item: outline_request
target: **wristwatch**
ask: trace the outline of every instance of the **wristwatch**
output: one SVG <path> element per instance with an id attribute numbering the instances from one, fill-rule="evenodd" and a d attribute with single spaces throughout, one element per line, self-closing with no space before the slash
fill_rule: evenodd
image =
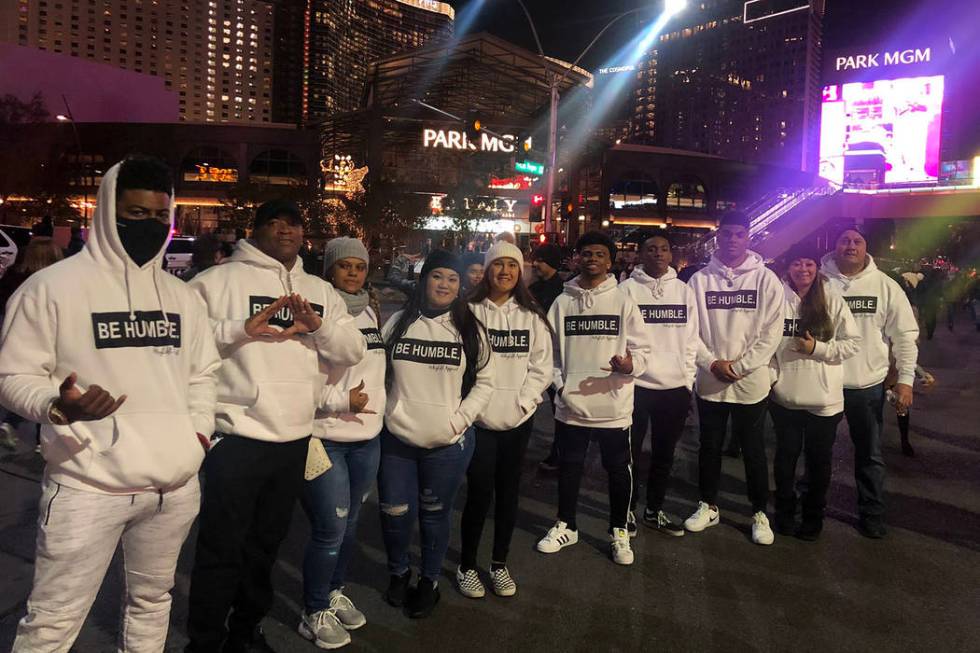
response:
<path id="1" fill-rule="evenodd" d="M 50 404 L 48 411 L 48 418 L 52 424 L 62 426 L 69 425 L 69 420 L 65 414 L 57 407 L 56 400 Z"/>

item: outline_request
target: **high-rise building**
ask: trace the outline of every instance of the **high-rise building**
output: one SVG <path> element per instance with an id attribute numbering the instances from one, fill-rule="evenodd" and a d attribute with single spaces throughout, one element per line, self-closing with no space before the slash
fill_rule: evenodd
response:
<path id="1" fill-rule="evenodd" d="M 278 122 L 314 122 L 336 113 L 352 111 L 361 105 L 370 64 L 390 55 L 417 48 L 452 36 L 454 11 L 449 4 L 432 0 L 276 0 L 274 119 Z"/>
<path id="2" fill-rule="evenodd" d="M 755 163 L 769 163 L 807 170 L 816 168 L 820 93 L 820 69 L 822 0 L 703 0 L 693 3 L 670 23 L 670 30 L 661 35 L 655 47 L 638 64 L 635 77 L 630 134 L 631 141 L 702 152 Z"/>
<path id="3" fill-rule="evenodd" d="M 6 0 L 0 7 L 0 40 L 99 62 L 125 69 L 163 77 L 167 88 L 178 94 L 181 120 L 203 122 L 270 122 L 272 118 L 272 72 L 273 8 L 271 3 L 263 0 Z"/>

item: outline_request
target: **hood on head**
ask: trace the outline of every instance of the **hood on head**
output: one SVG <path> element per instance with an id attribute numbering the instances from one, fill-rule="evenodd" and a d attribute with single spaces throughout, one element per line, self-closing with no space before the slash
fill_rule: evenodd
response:
<path id="1" fill-rule="evenodd" d="M 97 195 L 96 206 L 91 224 L 89 237 L 85 247 L 96 260 L 110 267 L 124 267 L 129 263 L 135 264 L 123 247 L 116 223 L 116 187 L 119 170 L 123 162 L 121 161 L 109 169 L 103 176 Z M 139 269 L 160 267 L 160 260 L 171 241 L 174 227 L 175 202 L 171 201 L 169 216 L 170 230 L 160 250 Z M 175 195 L 171 190 L 171 200 Z"/>
<path id="2" fill-rule="evenodd" d="M 668 280 L 677 278 L 676 270 L 670 265 L 665 274 L 659 278 L 654 278 L 645 271 L 642 264 L 635 266 L 630 276 L 630 278 L 644 285 L 650 285 Z"/>

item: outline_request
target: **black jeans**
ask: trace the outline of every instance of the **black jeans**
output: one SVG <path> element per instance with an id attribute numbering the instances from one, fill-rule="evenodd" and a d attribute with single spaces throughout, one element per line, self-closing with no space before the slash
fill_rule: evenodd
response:
<path id="1" fill-rule="evenodd" d="M 506 431 L 493 431 L 476 427 L 476 447 L 467 472 L 467 495 L 461 522 L 462 539 L 461 566 L 464 570 L 476 568 L 478 549 L 485 522 L 492 500 L 495 504 L 494 515 L 494 535 L 491 562 L 505 563 L 516 522 L 519 499 L 519 486 L 523 462 L 534 421 L 532 417 L 516 428 Z"/>
<path id="2" fill-rule="evenodd" d="M 556 421 L 555 424 L 552 442 L 549 454 L 545 460 L 550 463 L 557 464 L 559 457 L 559 450 L 558 452 L 559 442 L 558 424 Z M 547 388 L 547 393 L 549 397 L 553 417 L 555 413 L 555 402 L 556 392 L 553 385 Z"/>
<path id="3" fill-rule="evenodd" d="M 663 390 L 656 390 L 635 386 L 634 391 L 634 408 L 631 432 L 633 462 L 639 460 L 643 443 L 649 426 L 651 431 L 651 456 L 647 484 L 646 509 L 655 512 L 662 508 L 674 460 L 676 445 L 683 431 L 690 404 L 690 391 L 685 387 Z M 638 476 L 634 473 L 634 486 L 630 509 L 635 510 L 638 497 Z"/>
<path id="4" fill-rule="evenodd" d="M 559 496 L 558 519 L 567 523 L 572 530 L 577 530 L 576 515 L 578 498 L 585 459 L 591 439 L 595 438 L 599 443 L 603 467 L 608 475 L 608 489 L 610 506 L 609 523 L 611 528 L 625 528 L 633 486 L 632 479 L 632 462 L 629 428 L 593 428 L 562 423 L 556 430 L 559 438 Z"/>
<path id="5" fill-rule="evenodd" d="M 773 468 L 776 489 L 775 494 L 776 511 L 781 517 L 791 519 L 795 517 L 797 502 L 795 487 L 796 466 L 801 452 L 805 452 L 805 472 L 808 480 L 805 492 L 802 497 L 802 515 L 805 522 L 822 522 L 826 502 L 826 495 L 830 484 L 832 472 L 832 455 L 837 427 L 842 418 L 842 412 L 832 416 L 818 416 L 803 410 L 791 410 L 772 402 L 769 407 L 777 437 L 777 445 Z"/>
<path id="6" fill-rule="evenodd" d="M 768 504 L 769 487 L 768 482 L 768 465 L 764 443 L 764 430 L 767 399 L 754 404 L 741 404 L 706 401 L 699 397 L 697 401 L 700 421 L 699 480 L 701 500 L 710 505 L 715 505 L 721 477 L 722 448 L 729 418 L 731 414 L 733 436 L 738 438 L 742 448 L 747 493 L 753 512 L 765 511 Z"/>
<path id="7" fill-rule="evenodd" d="M 860 389 L 844 389 L 844 414 L 847 421 L 854 448 L 854 465 L 858 499 L 858 510 L 861 517 L 881 518 L 885 510 L 884 496 L 885 464 L 882 452 L 881 438 L 883 418 L 884 392 L 883 383 L 866 388 Z"/>
<path id="8" fill-rule="evenodd" d="M 268 442 L 230 435 L 217 442 L 207 456 L 203 467 L 205 480 L 194 566 L 192 573 L 189 597 L 188 635 L 190 639 L 187 651 L 212 653 L 219 650 L 228 632 L 236 639 L 247 639 L 271 607 L 274 598 L 270 575 L 280 544 L 287 534 L 295 503 L 303 487 L 308 438 L 288 443 Z"/>

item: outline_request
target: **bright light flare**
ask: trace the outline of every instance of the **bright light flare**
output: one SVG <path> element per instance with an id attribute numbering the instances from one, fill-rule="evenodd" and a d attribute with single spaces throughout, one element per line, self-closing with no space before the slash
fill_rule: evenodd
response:
<path id="1" fill-rule="evenodd" d="M 59 114 L 57 115 L 56 116 L 56 120 L 63 122 L 70 121 L 69 117 L 63 114 Z"/>
<path id="2" fill-rule="evenodd" d="M 665 0 L 665 12 L 668 16 L 672 16 L 678 14 L 686 8 L 687 4 L 687 0 Z"/>

